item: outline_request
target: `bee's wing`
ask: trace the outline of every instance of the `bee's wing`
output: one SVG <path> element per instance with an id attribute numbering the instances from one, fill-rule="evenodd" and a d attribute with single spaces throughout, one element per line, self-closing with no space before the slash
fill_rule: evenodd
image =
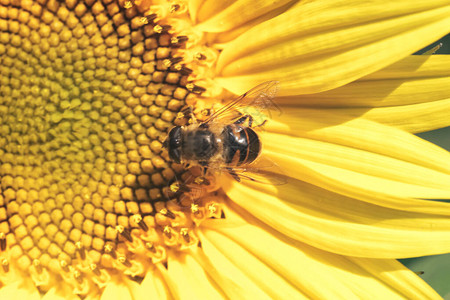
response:
<path id="1" fill-rule="evenodd" d="M 255 107 L 266 112 L 271 116 L 270 110 L 276 110 L 280 112 L 279 108 L 272 100 L 275 96 L 278 90 L 278 81 L 267 81 L 255 87 L 238 97 L 209 116 L 203 123 L 208 123 L 218 119 L 222 123 L 230 123 L 243 114 L 239 110 L 240 108 L 251 107 Z"/>
<path id="2" fill-rule="evenodd" d="M 220 170 L 227 172 L 234 178 L 238 181 L 242 179 L 265 184 L 278 185 L 282 185 L 287 183 L 287 177 L 280 167 L 272 161 L 266 157 L 260 157 L 253 163 L 249 165 L 242 167 L 224 167 Z"/>

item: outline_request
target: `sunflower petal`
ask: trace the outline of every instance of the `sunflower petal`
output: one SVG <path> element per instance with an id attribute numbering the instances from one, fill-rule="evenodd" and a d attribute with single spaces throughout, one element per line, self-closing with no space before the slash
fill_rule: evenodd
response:
<path id="1" fill-rule="evenodd" d="M 219 75 L 218 82 L 231 91 L 238 94 L 243 92 L 261 82 L 269 80 L 277 80 L 281 82 L 280 95 L 292 95 L 316 93 L 338 87 L 355 80 L 389 65 L 416 51 L 446 34 L 450 25 L 450 7 L 447 1 L 396 1 L 391 4 L 381 0 L 368 2 L 352 1 L 337 4 L 335 0 L 323 1 L 301 2 L 288 11 L 273 19 L 255 26 L 227 45 L 219 57 L 217 71 Z"/>
<path id="2" fill-rule="evenodd" d="M 168 287 L 166 286 L 164 278 L 160 275 L 157 269 L 150 268 L 141 284 L 142 293 L 144 294 L 146 299 L 171 299 L 170 293 Z"/>
<path id="3" fill-rule="evenodd" d="M 201 30 L 207 32 L 220 32 L 227 31 L 245 23 L 286 4 L 294 1 L 290 0 L 242 0 L 238 1 L 205 1 L 199 12 L 199 19 L 201 22 L 212 15 L 212 17 L 201 23 L 197 27 Z"/>
<path id="4" fill-rule="evenodd" d="M 276 102 L 284 105 L 325 108 L 361 108 L 367 111 L 374 107 L 389 107 L 425 103 L 447 99 L 450 97 L 450 88 L 448 87 L 450 82 L 450 77 L 441 78 L 425 78 L 413 80 L 392 79 L 375 81 L 357 81 L 331 91 L 303 96 L 295 96 L 278 98 Z"/>
<path id="5" fill-rule="evenodd" d="M 411 56 L 395 64 L 356 81 L 336 89 L 320 93 L 315 94 L 291 97 L 284 97 L 277 99 L 277 103 L 288 105 L 327 108 L 325 107 L 336 108 L 364 108 L 368 110 L 373 107 L 389 107 L 403 105 L 419 104 L 426 102 L 431 102 L 450 98 L 450 56 L 439 56 Z"/>
<path id="6" fill-rule="evenodd" d="M 323 110 L 325 109 L 332 114 L 342 114 L 354 117 L 361 117 L 416 133 L 450 126 L 450 119 L 448 113 L 450 106 L 450 56 L 434 55 L 436 56 L 410 56 L 390 66 L 342 87 L 326 92 L 303 96 L 281 98 L 276 101 L 281 104 L 311 107 L 319 107 Z"/>
<path id="7" fill-rule="evenodd" d="M 424 167 L 413 163 L 363 150 L 309 139 L 297 138 L 267 133 L 262 140 L 266 147 L 266 154 L 288 172 L 295 178 L 307 180 L 308 173 L 312 171 L 325 177 L 342 183 L 346 185 L 352 185 L 356 189 L 360 188 L 375 193 L 385 194 L 400 197 L 408 197 L 432 199 L 443 199 L 450 198 L 450 174 Z M 324 181 L 313 182 L 318 179 L 310 177 L 311 183 L 319 185 Z M 393 152 L 400 150 L 394 147 Z"/>
<path id="8" fill-rule="evenodd" d="M 292 242 L 275 236 L 264 230 L 264 226 L 250 224 L 253 220 L 252 216 L 245 212 L 240 216 L 231 210 L 226 210 L 226 218 L 221 220 L 208 221 L 203 224 L 206 228 L 202 229 L 203 242 L 205 254 L 214 260 L 216 252 L 220 252 L 224 256 L 229 257 L 232 264 L 249 266 L 244 271 L 254 276 L 259 276 L 264 283 L 269 284 L 274 292 L 284 292 L 281 288 L 273 284 L 270 277 L 264 277 L 268 273 L 258 274 L 252 274 L 254 264 L 263 264 L 281 276 L 310 299 L 332 299 L 336 298 L 349 299 L 361 299 L 372 298 L 375 293 L 380 298 L 389 299 L 404 298 L 414 293 L 432 298 L 437 297 L 436 293 L 419 278 L 405 268 L 391 269 L 396 261 L 349 258 L 323 251 L 305 244 Z M 399 272 L 398 270 L 413 276 L 403 276 L 396 280 L 388 281 L 378 277 L 389 277 Z M 252 260 L 247 260 L 234 254 L 236 250 L 240 252 L 245 251 Z M 383 275 L 371 276 L 373 271 L 370 267 L 377 262 L 378 270 Z M 401 287 L 414 283 L 415 287 L 411 292 Z M 327 287 L 323 289 L 323 282 L 327 282 Z M 367 263 L 368 269 L 364 268 L 363 263 Z M 223 243 L 231 247 L 223 247 Z"/>
<path id="9" fill-rule="evenodd" d="M 199 9 L 202 5 L 204 1 L 202 0 L 189 0 L 188 3 L 188 7 L 190 18 L 194 24 L 198 17 L 198 11 Z"/>
<path id="10" fill-rule="evenodd" d="M 388 107 L 382 107 L 367 109 L 368 108 L 327 109 L 328 112 L 335 114 L 341 114 L 354 117 L 359 117 L 398 128 L 413 133 L 418 133 L 433 130 L 450 126 L 450 120 L 449 116 L 450 106 L 450 97 L 449 99 L 424 103 L 408 105 L 403 105 Z"/>
<path id="11" fill-rule="evenodd" d="M 42 298 L 41 300 L 77 300 L 81 299 L 76 295 L 70 293 L 72 292 L 70 290 L 65 293 L 56 289 L 57 288 L 51 288 Z"/>
<path id="12" fill-rule="evenodd" d="M 118 282 L 111 281 L 105 288 L 101 296 L 100 300 L 114 300 L 125 299 L 136 300 L 143 299 L 145 295 L 141 292 L 141 288 L 139 284 L 133 281 L 126 279 L 122 279 Z"/>
<path id="13" fill-rule="evenodd" d="M 224 299 L 225 297 L 219 287 L 213 285 L 213 281 L 209 278 L 203 269 L 194 258 L 189 255 L 181 254 L 175 256 L 169 256 L 168 263 L 168 274 L 173 280 L 174 285 L 171 288 L 175 289 L 174 294 L 180 299 Z"/>
<path id="14" fill-rule="evenodd" d="M 411 55 L 393 64 L 374 73 L 372 73 L 362 78 L 363 81 L 372 80 L 399 79 L 405 79 L 409 78 L 413 79 L 418 78 L 446 77 L 450 77 L 450 56 L 446 55 Z"/>
<path id="15" fill-rule="evenodd" d="M 419 299 L 442 299 L 436 292 L 414 273 L 396 260 L 382 260 L 352 257 L 348 257 L 348 259 L 358 265 L 363 269 L 370 273 L 370 275 L 375 277 L 392 286 L 398 291 L 405 295 L 405 298 L 412 299 L 416 298 Z"/>
<path id="16" fill-rule="evenodd" d="M 332 178 L 308 168 L 303 165 L 299 165 L 289 158 L 285 158 L 280 166 L 286 165 L 285 171 L 291 171 L 290 176 L 336 193 L 362 201 L 380 206 L 404 211 L 428 213 L 438 215 L 449 216 L 450 212 L 448 204 L 444 202 L 434 202 L 413 198 L 396 196 L 384 189 L 381 191 L 374 191 L 362 185 L 355 187 L 355 184 L 349 180 L 345 182 L 337 178 Z"/>
<path id="17" fill-rule="evenodd" d="M 314 171 L 326 178 L 348 185 L 375 193 L 385 194 L 399 197 L 432 198 L 438 199 L 450 198 L 450 153 L 413 135 L 397 129 L 367 120 L 357 119 L 328 114 L 315 110 L 303 110 L 292 109 L 286 111 L 281 119 L 284 123 L 270 122 L 267 127 L 270 131 L 286 133 L 297 137 L 280 134 L 267 133 L 262 135 L 262 139 L 266 148 L 266 153 L 279 158 L 281 163 L 292 163 L 301 168 L 291 175 L 300 180 L 308 180 L 304 172 Z M 304 119 L 298 118 L 299 113 L 305 115 Z M 321 185 L 321 183 L 312 181 L 311 183 Z"/>
<path id="18" fill-rule="evenodd" d="M 292 3 L 289 3 L 285 5 L 271 11 L 246 23 L 239 26 L 231 30 L 226 32 L 218 33 L 215 37 L 214 41 L 220 49 L 222 48 L 222 44 L 226 44 L 235 39 L 242 34 L 248 30 L 254 27 L 258 24 L 264 22 L 273 18 L 288 10 Z"/>
<path id="19" fill-rule="evenodd" d="M 450 153 L 447 151 L 433 144 L 407 132 L 369 120 L 361 119 L 354 119 L 344 115 L 334 114 L 324 110 L 306 109 L 292 107 L 286 109 L 281 116 L 273 118 L 265 127 L 269 132 L 295 137 L 308 138 L 315 141 L 319 141 L 366 151 L 401 160 L 448 174 L 450 174 Z M 269 142 L 268 147 L 272 146 Z"/>
<path id="20" fill-rule="evenodd" d="M 280 298 L 292 299 L 305 298 L 301 293 L 284 278 L 284 274 L 280 274 L 276 270 L 272 270 L 265 262 L 261 261 L 243 247 L 237 244 L 230 239 L 214 231 L 203 231 L 201 235 L 202 241 L 202 245 L 206 254 L 213 262 L 218 261 L 226 262 L 234 268 L 238 267 L 247 266 L 244 270 L 245 274 L 235 273 L 240 277 L 246 278 L 246 281 L 250 280 L 266 293 L 264 299 L 282 299 Z M 226 249 L 226 251 L 221 251 L 218 249 Z M 254 240 L 255 244 L 260 241 Z M 229 275 L 234 275 L 234 272 Z"/>
<path id="21" fill-rule="evenodd" d="M 450 251 L 450 219 L 446 216 L 409 212 L 377 206 L 331 192 L 303 182 L 291 179 L 288 184 L 275 187 L 253 183 L 239 184 L 230 180 L 224 187 L 227 194 L 233 201 L 254 216 L 278 231 L 292 238 L 323 250 L 339 254 L 352 256 L 378 258 L 388 258 L 411 257 L 444 253 Z M 234 210 L 239 211 L 238 205 L 230 204 Z M 447 204 L 447 212 L 450 208 L 450 204 Z M 430 206 L 435 205 L 433 201 Z"/>
<path id="22" fill-rule="evenodd" d="M 238 265 L 234 265 L 228 258 L 221 253 L 220 249 L 211 244 L 207 238 L 201 232 L 202 250 L 193 251 L 192 253 L 195 258 L 222 289 L 229 299 L 236 299 L 238 298 L 249 299 L 253 298 L 258 299 L 273 299 L 269 295 L 274 293 L 271 289 L 267 293 L 262 290 L 265 286 L 253 281 L 245 272 L 248 268 L 243 268 Z"/>
<path id="23" fill-rule="evenodd" d="M 11 283 L 7 285 L 0 288 L 0 299 L 17 300 L 25 300 L 23 299 L 37 300 L 41 299 L 40 295 L 34 284 L 22 282 L 14 282 L 16 283 Z"/>

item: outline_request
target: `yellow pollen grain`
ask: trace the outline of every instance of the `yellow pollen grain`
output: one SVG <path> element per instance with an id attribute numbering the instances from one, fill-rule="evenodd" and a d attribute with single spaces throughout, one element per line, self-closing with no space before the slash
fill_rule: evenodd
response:
<path id="1" fill-rule="evenodd" d="M 213 214 L 216 213 L 217 209 L 215 205 L 213 204 L 212 204 L 208 206 L 208 211 L 211 213 L 209 214 Z"/>
<path id="2" fill-rule="evenodd" d="M 164 228 L 164 232 L 167 236 L 171 235 L 172 230 L 171 229 L 169 226 L 165 226 Z"/>
<path id="3" fill-rule="evenodd" d="M 191 204 L 191 212 L 195 214 L 195 213 L 199 212 L 199 205 L 197 204 Z"/>

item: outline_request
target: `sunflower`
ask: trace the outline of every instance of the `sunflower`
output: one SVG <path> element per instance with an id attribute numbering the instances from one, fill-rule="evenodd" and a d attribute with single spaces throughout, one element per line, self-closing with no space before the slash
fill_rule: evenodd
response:
<path id="1" fill-rule="evenodd" d="M 450 251 L 450 204 L 431 200 L 450 198 L 450 153 L 411 134 L 448 126 L 450 58 L 436 55 L 414 56 L 409 55 L 449 33 L 450 15 L 448 0 L 412 1 L 356 1 L 350 0 L 256 1 L 34 0 L 0 0 L 0 295 L 2 299 L 224 299 L 440 298 L 436 292 L 395 259 L 445 253 Z M 262 155 L 275 162 L 287 178 L 283 186 L 240 181 L 227 176 L 209 176 L 195 194 L 182 184 L 198 178 L 194 170 L 172 162 L 163 146 L 168 130 L 187 121 L 182 109 L 191 105 L 198 116 L 265 81 L 279 81 L 280 88 L 276 102 L 282 112 L 267 122 L 260 136 L 264 148 Z"/>

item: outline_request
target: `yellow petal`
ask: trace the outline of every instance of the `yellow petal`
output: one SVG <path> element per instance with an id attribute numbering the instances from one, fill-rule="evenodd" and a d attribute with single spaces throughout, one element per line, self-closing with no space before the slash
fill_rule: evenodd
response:
<path id="1" fill-rule="evenodd" d="M 387 69 L 393 70 L 392 66 L 372 74 L 374 76 L 380 76 L 384 73 L 387 78 L 377 78 L 374 80 L 365 77 L 344 86 L 328 91 L 320 93 L 300 96 L 282 97 L 277 99 L 277 103 L 285 105 L 289 105 L 326 108 L 347 107 L 354 108 L 354 107 L 370 109 L 372 107 L 388 107 L 402 105 L 418 104 L 428 102 L 442 100 L 450 98 L 450 74 L 439 74 L 442 69 L 450 69 L 450 56 L 438 56 L 446 59 L 435 59 L 431 56 L 425 60 L 423 56 L 419 56 L 420 60 L 412 59 L 413 55 L 401 61 L 403 62 L 409 62 L 410 73 L 404 73 L 399 69 L 398 78 L 388 78 L 391 76 L 396 76 L 394 72 L 390 73 Z M 443 65 L 441 70 L 422 72 L 420 70 L 421 66 L 434 64 L 435 62 L 439 62 Z M 396 66 L 403 67 L 401 64 L 393 64 Z"/>
<path id="2" fill-rule="evenodd" d="M 354 119 L 344 115 L 333 114 L 326 110 L 306 109 L 291 107 L 284 110 L 282 115 L 276 117 L 267 124 L 265 128 L 270 132 L 291 136 L 295 136 L 352 148 L 386 156 L 445 173 L 450 175 L 450 153 L 439 147 L 414 135 L 392 127 L 368 120 L 360 119 Z M 269 148 L 273 145 L 269 142 L 266 144 Z M 355 152 L 354 159 L 359 159 Z M 336 155 L 330 151 L 329 155 Z"/>
<path id="3" fill-rule="evenodd" d="M 261 284 L 261 282 L 253 281 L 246 273 L 248 272 L 248 268 L 242 268 L 242 266 L 233 264 L 219 249 L 224 249 L 223 247 L 217 248 L 211 243 L 209 241 L 203 233 L 201 234 L 202 246 L 201 250 L 192 251 L 192 254 L 199 264 L 201 264 L 208 274 L 222 289 L 229 299 L 235 299 L 241 298 L 246 299 L 274 299 L 269 296 L 274 294 L 273 289 L 268 289 L 267 293 L 262 290 L 267 289 L 267 285 Z"/>
<path id="4" fill-rule="evenodd" d="M 235 272 L 228 274 L 231 276 L 238 276 L 233 280 L 244 277 L 248 281 L 254 282 L 250 287 L 254 290 L 255 283 L 266 294 L 263 299 L 279 299 L 283 298 L 290 299 L 300 299 L 305 297 L 301 292 L 290 284 L 286 279 L 284 274 L 271 269 L 265 262 L 260 260 L 251 253 L 245 248 L 237 244 L 232 240 L 220 234 L 214 230 L 206 230 L 201 233 L 202 243 L 202 247 L 204 247 L 205 254 L 211 258 L 213 264 L 217 261 L 224 263 L 225 261 L 234 268 L 240 267 L 244 274 Z M 274 252 L 274 256 L 280 255 L 281 253 Z M 256 244 L 258 240 L 253 240 Z"/>
<path id="5" fill-rule="evenodd" d="M 291 179 L 287 184 L 276 187 L 253 183 L 237 183 L 231 180 L 224 187 L 227 194 L 236 204 L 229 204 L 234 211 L 240 211 L 239 205 L 260 220 L 276 230 L 294 239 L 323 250 L 339 254 L 352 256 L 378 258 L 395 258 L 412 257 L 444 253 L 450 251 L 450 219 L 446 216 L 430 214 L 415 213 L 381 207 L 337 194 L 297 180 Z M 447 212 L 450 208 L 450 204 L 447 204 Z M 433 207 L 434 202 L 428 204 Z"/>
<path id="6" fill-rule="evenodd" d="M 145 296 L 145 298 L 150 299 L 171 299 L 170 291 L 166 285 L 165 280 L 156 268 L 150 268 L 141 284 L 142 292 Z"/>
<path id="7" fill-rule="evenodd" d="M 138 283 L 127 279 L 122 278 L 116 281 L 111 281 L 105 288 L 101 296 L 100 300 L 119 300 L 126 299 L 135 300 L 139 300 L 144 298 L 144 294 L 141 292 L 141 288 Z"/>
<path id="8" fill-rule="evenodd" d="M 432 202 L 405 196 L 412 193 L 409 189 L 417 193 L 432 195 L 442 194 L 442 191 L 408 184 L 404 184 L 375 177 L 367 176 L 363 174 L 342 169 L 335 168 L 320 164 L 297 160 L 291 157 L 271 153 L 272 157 L 284 170 L 290 176 L 315 185 L 331 191 L 363 201 L 385 207 L 404 210 L 404 211 L 434 213 L 440 215 L 450 215 L 448 204 L 439 202 Z M 366 183 L 371 186 L 365 186 Z"/>
<path id="9" fill-rule="evenodd" d="M 200 9 L 199 16 L 200 21 L 210 17 L 209 19 L 201 23 L 197 27 L 201 30 L 207 32 L 220 32 L 229 30 L 256 18 L 264 14 L 293 1 L 291 0 L 241 0 L 239 1 L 206 1 Z"/>
<path id="10" fill-rule="evenodd" d="M 40 295 L 38 291 L 34 285 L 30 282 L 26 283 L 27 282 L 15 282 L 7 285 L 0 288 L 0 299 L 17 300 L 25 300 L 23 299 L 37 300 L 41 299 Z"/>
<path id="11" fill-rule="evenodd" d="M 303 96 L 295 96 L 278 98 L 276 102 L 285 105 L 289 105 L 324 108 L 353 108 L 355 107 L 364 109 L 367 111 L 374 107 L 389 107 L 424 103 L 448 99 L 450 95 L 450 88 L 448 87 L 450 76 L 443 78 L 425 78 L 417 80 L 411 80 L 393 79 L 374 81 L 357 81 L 331 91 Z"/>
<path id="12" fill-rule="evenodd" d="M 196 7 L 192 7 L 196 10 L 194 11 L 190 11 L 191 15 L 193 13 L 198 16 L 193 20 L 197 20 L 198 23 L 202 22 L 211 18 L 218 14 L 225 9 L 234 3 L 238 1 L 234 0 L 226 0 L 220 1 L 208 0 L 204 0 Z"/>
<path id="13" fill-rule="evenodd" d="M 279 15 L 289 9 L 289 7 L 293 4 L 289 3 L 285 5 L 271 11 L 246 23 L 239 26 L 231 30 L 226 32 L 222 32 L 215 35 L 214 43 L 219 47 L 217 48 L 222 48 L 223 44 L 225 44 L 235 39 L 242 34 L 248 30 L 254 27 L 258 24 L 264 22 L 273 18 Z"/>
<path id="14" fill-rule="evenodd" d="M 262 136 L 262 140 L 265 146 L 265 153 L 283 168 L 291 176 L 301 180 L 310 180 L 312 184 L 322 185 L 323 179 L 316 182 L 317 178 L 307 178 L 310 171 L 329 179 L 374 193 L 386 194 L 399 197 L 428 198 L 440 199 L 445 198 L 450 198 L 450 169 L 439 170 L 440 166 L 433 169 L 405 160 L 365 150 L 358 149 L 358 144 L 363 142 L 355 141 L 350 147 L 304 138 L 294 137 L 278 134 L 267 133 Z M 391 146 L 395 156 L 402 147 L 395 147 L 400 141 L 386 142 L 384 145 L 379 141 L 385 137 L 373 137 L 378 148 L 384 147 L 387 152 Z M 361 129 L 360 135 L 365 134 Z M 446 155 L 450 158 L 450 154 Z"/>
<path id="15" fill-rule="evenodd" d="M 412 195 L 413 189 L 401 194 L 402 190 L 398 187 L 390 189 L 383 185 L 376 185 L 374 181 L 364 181 L 364 179 L 373 179 L 362 174 L 363 170 L 356 168 L 361 174 L 353 173 L 354 176 L 362 176 L 355 180 L 339 175 L 333 176 L 333 172 L 320 171 L 301 163 L 300 160 L 316 154 L 322 142 L 347 147 L 352 148 L 356 151 L 351 158 L 353 164 L 365 157 L 357 154 L 361 151 L 384 156 L 443 173 L 448 175 L 450 168 L 449 153 L 433 144 L 401 130 L 363 119 L 353 119 L 346 116 L 328 113 L 323 110 L 305 109 L 292 107 L 285 109 L 281 116 L 277 116 L 266 125 L 267 131 L 310 139 L 310 144 L 317 145 L 311 152 L 303 157 L 299 155 L 305 148 L 294 149 L 294 154 L 289 155 L 292 159 L 282 159 L 286 164 L 286 170 L 293 170 L 288 175 L 350 197 L 378 205 L 409 211 L 448 214 L 445 204 L 434 203 L 431 207 L 428 202 L 407 197 L 407 195 L 418 198 L 418 194 Z M 280 139 L 275 142 L 267 142 L 264 147 L 270 149 L 272 144 L 279 145 Z M 334 158 L 337 155 L 333 149 L 323 153 Z M 386 174 L 392 169 L 392 165 L 387 165 Z M 376 167 L 382 162 L 376 161 Z M 445 180 L 442 185 L 446 186 Z"/>
<path id="16" fill-rule="evenodd" d="M 282 293 L 283 289 L 274 283 L 268 273 L 255 274 L 260 264 L 265 265 L 281 276 L 310 299 L 369 299 L 376 295 L 381 299 L 387 299 L 406 298 L 414 293 L 428 297 L 436 297 L 436 293 L 419 278 L 405 268 L 400 266 L 396 269 L 392 269 L 396 261 L 350 258 L 326 252 L 301 243 L 296 243 L 271 234 L 258 225 L 251 225 L 254 221 L 251 216 L 245 213 L 240 216 L 230 210 L 225 210 L 226 218 L 221 220 L 207 221 L 201 225 L 207 227 L 202 229 L 202 243 L 206 255 L 215 263 L 217 255 L 229 257 L 230 263 L 240 266 L 246 266 L 243 270 L 250 275 L 261 278 L 260 286 L 269 285 L 275 293 Z M 387 281 L 385 277 L 392 277 L 401 272 L 413 276 L 398 276 L 397 280 Z M 373 264 L 377 264 L 377 271 L 383 274 L 373 276 Z M 408 291 L 401 286 L 415 285 L 414 289 Z M 248 253 L 246 257 L 240 257 L 235 251 Z"/>
<path id="17" fill-rule="evenodd" d="M 177 297 L 177 299 L 224 299 L 225 297 L 219 287 L 215 286 L 212 280 L 210 280 L 202 267 L 190 255 L 182 254 L 170 255 L 168 259 L 168 274 L 171 278 L 174 285 L 170 287 L 174 289 L 174 293 Z"/>
<path id="18" fill-rule="evenodd" d="M 342 114 L 354 117 L 361 117 L 406 130 L 410 132 L 422 132 L 444 127 L 450 126 L 450 118 L 447 117 L 450 104 L 450 56 L 436 55 L 434 56 L 410 56 L 388 67 L 339 88 L 326 92 L 308 95 L 291 97 L 285 97 L 277 99 L 277 103 L 284 105 L 290 105 L 321 108 L 332 114 Z"/>
<path id="19" fill-rule="evenodd" d="M 195 19 L 196 21 L 198 17 L 198 11 L 202 4 L 203 4 L 204 0 L 189 0 L 188 3 L 188 8 L 190 17 L 193 23 L 195 23 Z"/>
<path id="20" fill-rule="evenodd" d="M 446 34 L 450 25 L 450 7 L 447 1 L 433 1 L 426 4 L 422 1 L 396 1 L 391 4 L 381 0 L 368 2 L 350 1 L 336 5 L 335 0 L 324 1 L 302 2 L 288 11 L 273 19 L 258 25 L 243 34 L 225 47 L 219 58 L 217 71 L 219 75 L 218 82 L 231 91 L 238 94 L 261 82 L 269 80 L 279 80 L 281 84 L 280 95 L 293 95 L 315 93 L 338 87 L 385 67 L 416 51 Z"/>
<path id="21" fill-rule="evenodd" d="M 66 291 L 58 290 L 56 288 L 52 288 L 47 292 L 45 294 L 41 300 L 79 300 L 80 298 L 76 295 L 72 294 L 72 290 L 71 292 L 68 288 Z"/>
<path id="22" fill-rule="evenodd" d="M 446 55 L 411 55 L 393 64 L 374 73 L 368 75 L 360 79 L 365 81 L 370 80 L 398 79 L 417 78 L 444 77 L 450 77 L 450 56 Z"/>
<path id="23" fill-rule="evenodd" d="M 335 191 L 347 194 L 352 190 L 358 189 L 365 190 L 367 194 L 383 194 L 398 197 L 431 198 L 449 198 L 449 187 L 447 179 L 450 173 L 450 154 L 446 151 L 413 135 L 398 129 L 362 119 L 353 119 L 346 116 L 328 113 L 322 110 L 291 108 L 286 108 L 281 116 L 276 118 L 267 124 L 266 128 L 270 131 L 280 133 L 279 135 L 267 134 L 262 135 L 262 139 L 269 138 L 264 144 L 265 149 L 274 152 L 284 153 L 296 161 L 297 172 L 289 175 L 323 187 L 332 188 L 329 184 L 342 189 Z M 317 178 L 306 175 L 313 170 Z M 425 174 L 432 176 L 427 179 Z M 286 163 L 291 163 L 283 158 Z"/>
<path id="24" fill-rule="evenodd" d="M 424 103 L 407 105 L 403 105 L 388 107 L 381 107 L 368 109 L 366 108 L 353 108 L 331 109 L 327 109 L 327 111 L 333 114 L 341 114 L 353 117 L 359 117 L 374 121 L 391 126 L 413 133 L 418 133 L 433 130 L 450 126 L 450 120 L 449 116 L 450 106 L 450 98 L 448 99 Z"/>
<path id="25" fill-rule="evenodd" d="M 418 276 L 402 264 L 396 260 L 382 260 L 352 257 L 348 257 L 348 259 L 368 272 L 373 276 L 392 286 L 398 291 L 405 295 L 405 298 L 412 299 L 442 299 L 439 295 Z"/>

